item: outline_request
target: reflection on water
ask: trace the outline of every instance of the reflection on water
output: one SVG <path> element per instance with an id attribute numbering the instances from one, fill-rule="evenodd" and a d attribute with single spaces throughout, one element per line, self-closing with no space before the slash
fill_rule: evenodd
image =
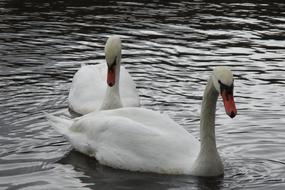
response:
<path id="1" fill-rule="evenodd" d="M 118 170 L 114 169 L 104 166 L 98 164 L 94 159 L 77 152 L 72 151 L 62 159 L 58 163 L 65 164 L 69 164 L 73 165 L 78 172 L 83 171 L 86 176 L 84 177 L 80 177 L 80 180 L 85 184 L 92 189 L 97 189 L 95 188 L 104 189 L 111 189 L 115 187 L 120 189 L 127 189 L 131 187 L 138 189 L 156 189 L 179 188 L 185 188 L 206 189 L 210 187 L 215 189 L 219 189 L 222 187 L 223 179 L 222 177 L 212 178 L 202 178 L 185 176 L 163 175 L 150 173 L 130 172 L 122 170 Z M 94 179 L 96 179 L 96 183 L 94 185 Z M 92 177 L 90 180 L 90 175 Z"/>
<path id="2" fill-rule="evenodd" d="M 42 0 L 38 1 L 0 0 L 1 19 L 0 24 L 0 151 L 0 188 L 7 189 L 154 189 L 281 189 L 285 187 L 285 151 L 284 147 L 285 123 L 285 79 L 284 75 L 285 45 L 285 3 L 281 1 L 219 1 L 198 0 L 194 1 L 100 1 L 92 0 L 76 1 L 62 0 L 58 1 Z M 233 120 L 226 117 L 220 101 L 217 110 L 217 126 L 216 130 L 218 147 L 225 164 L 225 176 L 218 178 L 200 178 L 188 176 L 176 176 L 136 173 L 108 168 L 100 165 L 93 159 L 72 151 L 68 142 L 51 128 L 43 117 L 43 112 L 52 112 L 65 110 L 67 106 L 67 95 L 73 75 L 82 64 L 95 64 L 104 62 L 103 47 L 107 37 L 112 34 L 120 34 L 123 42 L 123 55 L 122 62 L 129 71 L 137 84 L 143 107 L 165 112 L 198 138 L 199 115 L 202 92 L 212 68 L 217 65 L 226 65 L 231 67 L 235 75 L 235 87 L 236 101 L 239 115 Z"/>

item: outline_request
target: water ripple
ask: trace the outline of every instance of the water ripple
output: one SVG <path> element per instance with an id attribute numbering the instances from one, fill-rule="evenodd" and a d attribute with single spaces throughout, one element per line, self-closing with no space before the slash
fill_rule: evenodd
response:
<path id="1" fill-rule="evenodd" d="M 158 1 L 144 0 L 139 2 L 133 1 L 99 1 L 95 0 L 73 1 L 14 1 L 0 0 L 0 8 L 2 19 L 0 23 L 0 132 L 0 188 L 11 189 L 90 189 L 107 188 L 127 189 L 131 188 L 144 189 L 281 189 L 285 187 L 284 164 L 285 105 L 284 100 L 285 92 L 284 61 L 285 57 L 284 28 L 285 5 L 283 1 L 238 2 L 231 0 L 226 3 L 222 1 Z M 71 146 L 65 139 L 50 128 L 43 116 L 43 112 L 66 112 L 68 92 L 73 75 L 83 64 L 93 64 L 104 63 L 104 43 L 110 34 L 118 34 L 122 37 L 123 49 L 122 62 L 131 74 L 137 85 L 143 107 L 166 113 L 195 136 L 199 137 L 200 106 L 205 85 L 213 67 L 223 65 L 231 67 L 235 76 L 235 91 L 238 116 L 233 121 L 225 115 L 222 103 L 218 101 L 217 114 L 217 144 L 225 165 L 225 176 L 221 178 L 206 179 L 187 176 L 170 176 L 135 173 L 113 169 L 99 165 L 95 160 L 70 150 Z"/>

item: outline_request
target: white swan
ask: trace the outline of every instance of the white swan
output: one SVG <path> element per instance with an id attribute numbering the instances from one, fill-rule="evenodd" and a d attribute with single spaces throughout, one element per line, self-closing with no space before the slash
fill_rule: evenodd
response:
<path id="1" fill-rule="evenodd" d="M 232 119 L 237 113 L 233 97 L 233 76 L 230 70 L 224 67 L 217 67 L 208 81 L 203 97 L 200 128 L 200 142 L 183 128 L 167 116 L 154 111 L 142 108 L 124 108 L 94 112 L 73 120 L 47 115 L 51 125 L 68 139 L 75 149 L 90 156 L 94 156 L 101 164 L 117 168 L 134 171 L 151 172 L 167 174 L 187 174 L 199 176 L 217 176 L 223 174 L 223 165 L 216 147 L 215 134 L 215 114 L 217 98 L 220 93 L 222 95 L 226 112 Z"/>
<path id="2" fill-rule="evenodd" d="M 130 75 L 125 68 L 121 66 L 121 41 L 119 36 L 112 36 L 108 38 L 105 47 L 105 53 L 107 65 L 103 64 L 95 65 L 84 65 L 74 76 L 71 88 L 69 93 L 68 100 L 70 110 L 83 115 L 93 111 L 108 109 L 113 109 L 121 107 L 136 107 L 140 105 L 140 102 L 136 87 Z"/>

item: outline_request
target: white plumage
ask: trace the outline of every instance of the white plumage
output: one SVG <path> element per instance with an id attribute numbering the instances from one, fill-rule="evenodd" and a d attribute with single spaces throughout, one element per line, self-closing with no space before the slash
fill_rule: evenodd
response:
<path id="1" fill-rule="evenodd" d="M 121 39 L 117 36 L 111 36 L 107 41 L 105 47 L 106 60 L 107 64 L 89 65 L 83 65 L 75 75 L 74 75 L 70 91 L 68 97 L 69 108 L 77 113 L 84 115 L 93 111 L 97 111 L 104 107 L 103 109 L 113 109 L 119 107 L 136 107 L 140 106 L 140 102 L 138 94 L 136 88 L 135 84 L 127 70 L 121 65 Z M 112 64 L 116 64 L 116 81 L 115 86 L 111 87 L 107 85 L 107 68 Z M 118 97 L 118 99 L 111 98 L 113 97 Z M 104 106 L 104 102 L 108 104 Z"/>
<path id="2" fill-rule="evenodd" d="M 116 168 L 134 171 L 162 173 L 167 174 L 189 174 L 199 176 L 215 176 L 223 174 L 223 165 L 216 147 L 215 134 L 215 117 L 216 103 L 219 93 L 223 94 L 223 98 L 227 97 L 224 101 L 227 114 L 231 117 L 236 116 L 236 109 L 234 104 L 232 88 L 228 87 L 222 83 L 225 75 L 228 81 L 233 81 L 233 79 L 228 77 L 232 73 L 226 68 L 220 67 L 215 69 L 213 74 L 210 78 L 206 87 L 203 98 L 200 125 L 200 142 L 182 127 L 167 116 L 158 112 L 142 108 L 123 108 L 93 112 L 73 120 L 56 117 L 51 115 L 47 115 L 48 119 L 53 127 L 67 138 L 76 150 L 83 153 L 94 157 L 102 164 Z M 216 89 L 214 83 L 217 83 L 218 87 Z M 233 86 L 233 82 L 229 85 Z M 222 89 L 219 85 L 223 85 Z"/>
<path id="3" fill-rule="evenodd" d="M 74 121 L 53 116 L 48 116 L 51 123 L 56 129 L 68 139 L 75 149 L 90 156 L 94 156 L 101 164 L 107 165 L 112 167 L 134 171 L 139 171 L 163 173 L 176 174 L 186 174 L 190 172 L 190 167 L 199 152 L 199 142 L 193 136 L 167 116 L 160 113 L 142 108 L 120 108 L 120 109 L 101 111 L 88 114 L 79 118 Z"/>
<path id="4" fill-rule="evenodd" d="M 107 66 L 104 64 L 100 64 L 98 65 L 85 65 L 81 67 L 79 71 L 75 74 L 69 94 L 68 99 L 69 105 L 71 109 L 78 113 L 82 114 L 86 114 L 91 112 L 100 110 L 106 93 L 106 89 L 109 88 L 106 82 L 107 72 Z M 140 103 L 139 97 L 136 88 L 136 86 L 127 70 L 121 65 L 120 74 L 120 81 L 119 88 L 120 96 L 122 103 L 124 107 L 139 107 Z"/>

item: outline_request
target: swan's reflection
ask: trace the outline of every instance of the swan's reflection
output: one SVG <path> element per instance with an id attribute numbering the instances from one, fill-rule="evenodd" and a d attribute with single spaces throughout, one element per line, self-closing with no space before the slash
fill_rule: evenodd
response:
<path id="1" fill-rule="evenodd" d="M 201 190 L 220 190 L 223 186 L 223 178 L 222 176 L 220 177 L 208 178 L 198 177 L 196 178 L 197 180 L 198 189 Z"/>
<path id="2" fill-rule="evenodd" d="M 128 171 L 110 168 L 102 165 L 97 162 L 94 158 L 86 156 L 74 150 L 72 150 L 64 157 L 58 163 L 64 164 L 68 164 L 73 166 L 75 171 L 84 172 L 84 178 L 81 174 L 79 178 L 82 182 L 84 184 L 92 189 L 98 188 L 113 189 L 153 189 L 157 190 L 164 189 L 197 189 L 202 190 L 209 189 L 218 190 L 222 188 L 223 182 L 223 177 L 207 178 L 194 177 L 185 175 L 176 176 L 174 175 L 163 175 L 151 173 L 130 172 Z"/>

